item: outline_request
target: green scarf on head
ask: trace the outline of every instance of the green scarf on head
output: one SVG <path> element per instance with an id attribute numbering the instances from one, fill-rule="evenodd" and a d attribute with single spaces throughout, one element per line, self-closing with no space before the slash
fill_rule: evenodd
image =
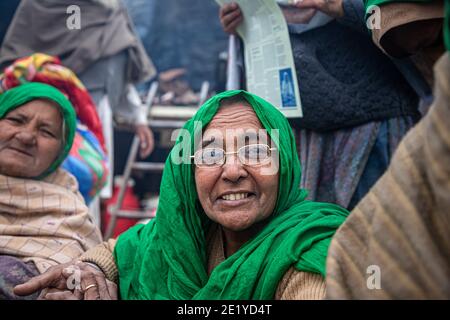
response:
<path id="1" fill-rule="evenodd" d="M 280 154 L 279 188 L 276 205 L 270 221 L 257 235 L 215 268 L 209 278 L 207 272 L 207 259 L 205 235 L 211 222 L 205 214 L 198 200 L 194 178 L 194 164 L 175 164 L 170 155 L 180 152 L 181 133 L 166 162 L 160 189 L 160 198 L 156 218 L 146 225 L 138 225 L 119 236 L 114 253 L 119 272 L 119 286 L 121 299 L 273 299 L 278 285 L 287 270 L 293 265 L 299 270 L 325 275 L 325 264 L 329 243 L 336 230 L 349 213 L 337 205 L 305 201 L 306 191 L 300 189 L 301 170 L 293 134 L 288 122 L 281 112 L 264 100 L 244 91 L 237 90 L 222 93 L 211 98 L 198 111 L 195 116 L 186 123 L 183 129 L 194 137 L 195 121 L 202 121 L 202 129 L 206 127 L 217 112 L 222 99 L 240 94 L 249 102 L 263 126 L 273 138 L 272 129 L 278 129 L 279 139 L 274 139 Z M 195 142 L 191 139 L 189 152 L 193 153 Z"/>
<path id="2" fill-rule="evenodd" d="M 65 133 L 65 144 L 59 156 L 45 172 L 38 178 L 42 178 L 55 171 L 68 155 L 73 143 L 76 127 L 76 114 L 72 105 L 68 99 L 57 89 L 49 85 L 35 82 L 23 84 L 6 91 L 0 95 L 0 120 L 9 112 L 33 100 L 40 99 L 47 99 L 56 103 L 59 107 L 65 123 L 66 132 Z"/>

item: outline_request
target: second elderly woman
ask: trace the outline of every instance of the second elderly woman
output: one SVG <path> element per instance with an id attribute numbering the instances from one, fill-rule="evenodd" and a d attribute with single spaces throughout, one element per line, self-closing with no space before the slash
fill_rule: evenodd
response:
<path id="1" fill-rule="evenodd" d="M 54 87 L 40 83 L 27 83 L 0 94 L 0 299 L 18 299 L 13 293 L 14 286 L 44 272 L 52 266 L 71 261 L 87 250 L 100 243 L 101 239 L 100 232 L 91 219 L 86 206 L 78 190 L 78 185 L 74 177 L 59 167 L 68 154 L 73 142 L 76 123 L 74 110 L 68 99 Z M 37 295 L 26 297 L 32 300 Z"/>

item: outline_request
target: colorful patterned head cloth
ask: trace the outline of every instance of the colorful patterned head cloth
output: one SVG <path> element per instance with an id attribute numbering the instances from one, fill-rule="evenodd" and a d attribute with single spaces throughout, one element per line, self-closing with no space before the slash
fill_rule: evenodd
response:
<path id="1" fill-rule="evenodd" d="M 95 105 L 86 89 L 76 75 L 69 69 L 61 65 L 59 58 L 40 53 L 35 54 L 17 60 L 3 71 L 5 72 L 0 75 L 0 93 L 24 83 L 31 82 L 39 82 L 48 84 L 56 88 L 66 95 L 74 107 L 78 118 L 96 136 L 102 146 L 104 146 L 104 140 L 101 123 L 97 113 Z"/>
<path id="2" fill-rule="evenodd" d="M 263 126 L 272 137 L 272 129 L 278 129 L 279 139 L 274 139 L 280 156 L 277 203 L 269 222 L 257 235 L 215 268 L 209 277 L 207 273 L 207 259 L 205 234 L 211 222 L 204 212 L 199 202 L 194 177 L 194 165 L 189 163 L 176 164 L 169 155 L 164 169 L 157 215 L 149 224 L 136 226 L 119 236 L 114 252 L 119 272 L 119 286 L 122 299 L 272 299 L 279 282 L 290 267 L 294 266 L 299 270 L 325 275 L 325 262 L 330 239 L 348 214 L 346 210 L 336 205 L 305 200 L 307 193 L 300 188 L 301 169 L 293 134 L 288 122 L 281 112 L 264 100 L 244 91 L 228 91 L 215 96 L 206 102 L 191 120 L 182 128 L 194 138 L 194 123 L 200 120 L 204 129 L 218 111 L 222 99 L 240 94 L 249 102 Z M 170 154 L 177 154 L 183 139 L 181 134 Z M 194 141 L 191 141 L 190 154 L 194 152 Z"/>

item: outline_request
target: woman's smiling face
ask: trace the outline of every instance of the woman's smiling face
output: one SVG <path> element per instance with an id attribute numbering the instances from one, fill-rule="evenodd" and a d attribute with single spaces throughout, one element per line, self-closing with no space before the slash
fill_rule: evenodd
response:
<path id="1" fill-rule="evenodd" d="M 225 228 L 232 231 L 243 231 L 268 218 L 272 213 L 275 207 L 278 191 L 278 170 L 266 170 L 272 163 L 267 163 L 257 166 L 248 166 L 241 163 L 236 154 L 231 154 L 226 157 L 224 165 L 211 168 L 195 167 L 195 180 L 199 200 L 207 216 Z M 254 132 L 254 135 L 246 135 L 245 144 L 265 143 L 270 145 L 270 137 L 260 137 L 265 131 L 251 106 L 244 102 L 240 102 L 222 106 L 206 128 L 202 138 L 204 147 L 210 148 L 215 147 L 223 148 L 226 152 L 235 152 L 239 147 L 240 136 L 242 132 Z"/>
<path id="2" fill-rule="evenodd" d="M 62 118 L 57 106 L 51 101 L 38 99 L 27 103 L 7 113 L 0 121 L 0 174 L 17 177 L 28 178 L 38 177 L 46 171 L 56 159 L 62 147 Z"/>

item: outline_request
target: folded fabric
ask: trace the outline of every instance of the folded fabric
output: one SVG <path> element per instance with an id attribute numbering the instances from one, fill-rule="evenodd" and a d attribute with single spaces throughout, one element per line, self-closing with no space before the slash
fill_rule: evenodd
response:
<path id="1" fill-rule="evenodd" d="M 24 262 L 33 261 L 40 273 L 55 265 L 72 261 L 83 253 L 101 242 L 101 234 L 89 215 L 88 209 L 78 191 L 78 185 L 74 177 L 61 168 L 42 180 L 36 180 L 16 178 L 0 175 L 0 255 L 9 255 L 21 258 Z"/>
<path id="2" fill-rule="evenodd" d="M 85 126 L 78 122 L 73 146 L 69 155 L 62 165 L 62 168 L 65 169 L 71 173 L 77 178 L 80 192 L 83 196 L 88 205 L 92 200 L 102 189 L 106 184 L 109 170 L 108 169 L 108 160 L 107 156 L 101 147 L 97 139 Z"/>

